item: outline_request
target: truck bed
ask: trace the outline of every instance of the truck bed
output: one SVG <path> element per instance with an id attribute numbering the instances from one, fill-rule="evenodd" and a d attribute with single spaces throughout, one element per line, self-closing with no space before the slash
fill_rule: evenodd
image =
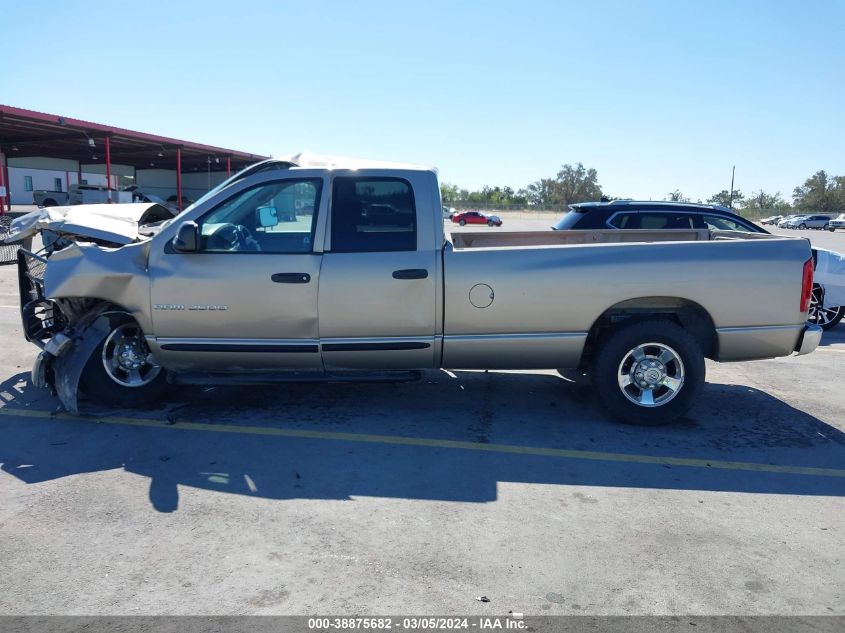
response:
<path id="1" fill-rule="evenodd" d="M 689 306 L 702 311 L 717 333 L 714 357 L 723 362 L 789 355 L 794 348 L 806 319 L 799 306 L 803 265 L 811 256 L 808 240 L 767 234 L 701 230 L 619 230 L 609 229 L 504 233 L 493 230 L 481 232 L 455 232 L 444 253 L 444 364 L 454 368 L 541 368 L 557 360 L 560 366 L 576 365 L 598 316 L 617 309 L 656 313 L 665 305 Z"/>

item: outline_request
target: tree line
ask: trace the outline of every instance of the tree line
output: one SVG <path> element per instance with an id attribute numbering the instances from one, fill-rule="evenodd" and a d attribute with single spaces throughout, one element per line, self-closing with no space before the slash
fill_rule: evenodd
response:
<path id="1" fill-rule="evenodd" d="M 606 194 L 599 183 L 596 170 L 579 163 L 573 165 L 565 164 L 554 177 L 540 179 L 516 191 L 508 186 L 485 186 L 474 192 L 449 183 L 440 184 L 443 204 L 478 205 L 497 207 L 543 207 L 562 208 L 574 203 L 592 201 L 622 199 L 627 198 Z M 767 192 L 762 189 L 745 196 L 738 188 L 731 191 L 725 189 L 715 193 L 704 201 L 700 200 L 695 201 L 735 208 L 742 212 L 780 211 L 803 211 L 832 214 L 845 212 L 845 176 L 832 176 L 821 169 L 806 179 L 803 184 L 794 188 L 790 202 L 779 192 Z M 668 193 L 664 200 L 686 202 L 692 201 L 677 189 Z"/>

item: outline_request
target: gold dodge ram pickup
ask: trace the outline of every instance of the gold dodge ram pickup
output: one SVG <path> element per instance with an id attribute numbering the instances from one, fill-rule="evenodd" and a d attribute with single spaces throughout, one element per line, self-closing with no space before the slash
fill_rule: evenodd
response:
<path id="1" fill-rule="evenodd" d="M 614 230 L 456 233 L 450 242 L 444 235 L 439 185 L 434 170 L 405 165 L 270 159 L 236 174 L 177 216 L 156 204 L 96 205 L 44 209 L 15 220 L 9 241 L 42 234 L 42 251 L 19 251 L 22 316 L 26 338 L 43 349 L 32 373 L 35 384 L 54 388 L 67 410 L 76 412 L 78 388 L 94 399 L 118 406 L 141 406 L 162 395 L 168 383 L 275 382 L 309 379 L 400 378 L 420 369 L 530 369 L 579 368 L 590 371 L 598 396 L 614 415 L 627 422 L 658 425 L 686 412 L 706 379 L 704 359 L 741 361 L 812 352 L 820 340 L 821 329 L 805 324 L 812 285 L 812 259 L 808 240 L 757 234 L 700 230 L 644 231 Z"/>

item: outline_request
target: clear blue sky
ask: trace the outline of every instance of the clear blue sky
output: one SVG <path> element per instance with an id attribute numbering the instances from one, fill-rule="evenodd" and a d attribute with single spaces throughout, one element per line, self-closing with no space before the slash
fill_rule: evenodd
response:
<path id="1" fill-rule="evenodd" d="M 845 175 L 845 0 L 827 1 L 506 2 L 368 2 L 141 1 L 112 3 L 0 0 L 0 103 L 260 153 L 283 154 L 302 150 L 437 165 L 442 179 L 471 189 L 485 184 L 521 187 L 540 177 L 553 175 L 563 163 L 581 162 L 596 169 L 607 194 L 658 200 L 677 187 L 695 200 L 729 187 L 731 164 L 737 165 L 737 187 L 747 193 L 760 188 L 790 196 L 792 188 L 818 169 Z"/>

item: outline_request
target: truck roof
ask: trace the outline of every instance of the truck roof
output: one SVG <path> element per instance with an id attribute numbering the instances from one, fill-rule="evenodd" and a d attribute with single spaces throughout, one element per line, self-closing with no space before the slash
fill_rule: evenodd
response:
<path id="1" fill-rule="evenodd" d="M 395 169 L 418 171 L 437 171 L 435 167 L 408 163 L 367 159 L 349 157 L 325 155 L 319 155 L 308 152 L 299 153 L 273 158 L 266 162 L 288 163 L 290 167 L 325 169 Z"/>

